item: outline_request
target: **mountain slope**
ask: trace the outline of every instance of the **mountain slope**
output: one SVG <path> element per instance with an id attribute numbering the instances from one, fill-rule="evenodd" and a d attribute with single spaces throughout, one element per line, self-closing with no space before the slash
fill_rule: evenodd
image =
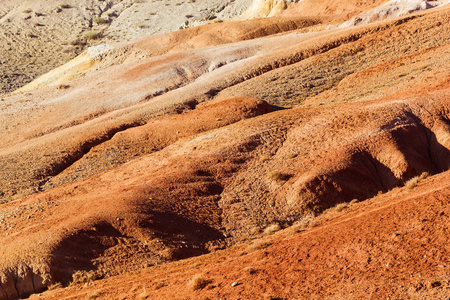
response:
<path id="1" fill-rule="evenodd" d="M 213 24 L 146 38 L 116 46 L 100 46 L 17 92 L 3 96 L 0 108 L 0 237 L 0 299 L 23 298 L 59 286 L 64 288 L 38 295 L 53 298 L 193 298 L 277 297 L 362 298 L 369 293 L 376 298 L 403 297 L 442 297 L 448 290 L 446 252 L 448 170 L 450 166 L 449 47 L 449 5 L 361 26 L 348 26 L 344 22 L 374 10 L 381 3 L 364 0 L 357 5 L 328 1 L 328 8 L 309 6 L 324 11 L 317 16 L 298 15 Z M 197 272 L 203 276 L 194 286 L 187 286 Z M 288 10 L 312 4 L 305 0 Z"/>

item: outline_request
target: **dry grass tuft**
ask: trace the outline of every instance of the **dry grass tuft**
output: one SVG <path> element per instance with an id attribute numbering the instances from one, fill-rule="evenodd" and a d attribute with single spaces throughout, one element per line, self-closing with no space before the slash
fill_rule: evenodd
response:
<path id="1" fill-rule="evenodd" d="M 409 189 L 411 189 L 415 187 L 419 182 L 429 176 L 429 173 L 425 172 L 423 172 L 420 176 L 416 176 L 412 178 L 407 181 L 406 181 L 404 186 Z"/>
<path id="2" fill-rule="evenodd" d="M 52 290 L 59 289 L 57 288 L 61 288 L 64 286 L 59 282 L 57 282 L 49 286 L 48 287 L 47 289 L 51 291 Z"/>
<path id="3" fill-rule="evenodd" d="M 91 300 L 96 299 L 100 297 L 100 292 L 98 291 L 94 291 L 94 292 L 87 295 L 86 298 L 87 300 Z"/>
<path id="4" fill-rule="evenodd" d="M 92 30 L 88 31 L 87 31 L 82 34 L 83 38 L 87 40 L 96 40 L 101 38 L 102 37 L 102 33 L 98 31 Z"/>
<path id="5" fill-rule="evenodd" d="M 108 21 L 105 19 L 101 17 L 95 17 L 94 19 L 93 17 L 93 22 L 98 24 L 99 25 L 106 24 Z"/>
<path id="6" fill-rule="evenodd" d="M 340 212 L 348 208 L 349 207 L 349 203 L 345 203 L 345 202 L 343 203 L 339 203 L 337 204 L 333 207 L 329 208 L 324 211 L 324 213 L 327 213 Z"/>
<path id="7" fill-rule="evenodd" d="M 188 287 L 193 291 L 199 290 L 202 289 L 208 285 L 211 281 L 206 279 L 202 274 L 196 274 L 188 283 Z"/>
<path id="8" fill-rule="evenodd" d="M 352 200 L 351 200 L 349 204 L 351 205 L 355 204 L 359 202 L 359 199 L 354 199 Z"/>
<path id="9" fill-rule="evenodd" d="M 299 220 L 297 221 L 291 226 L 291 230 L 293 234 L 306 230 L 306 229 L 314 227 L 316 224 L 315 216 L 313 214 L 309 214 L 304 216 Z"/>
<path id="10" fill-rule="evenodd" d="M 281 228 L 279 224 L 273 223 L 275 224 L 272 224 L 265 228 L 263 232 L 264 235 L 270 235 L 280 230 L 281 230 Z"/>
<path id="11" fill-rule="evenodd" d="M 289 179 L 289 176 L 286 174 L 282 173 L 278 171 L 274 171 L 270 173 L 269 177 L 274 180 L 280 181 L 284 181 Z"/>
<path id="12" fill-rule="evenodd" d="M 71 286 L 83 283 L 88 283 L 94 281 L 96 278 L 95 272 L 91 271 L 88 272 L 79 270 L 72 275 L 72 282 L 70 283 L 70 287 Z"/>
<path id="13" fill-rule="evenodd" d="M 344 210 L 349 207 L 348 203 L 340 203 L 336 205 L 333 209 L 333 211 L 340 212 Z"/>
<path id="14" fill-rule="evenodd" d="M 254 250 L 258 250 L 267 248 L 270 244 L 270 242 L 262 241 L 258 241 L 254 243 L 253 243 L 250 248 L 254 251 Z"/>

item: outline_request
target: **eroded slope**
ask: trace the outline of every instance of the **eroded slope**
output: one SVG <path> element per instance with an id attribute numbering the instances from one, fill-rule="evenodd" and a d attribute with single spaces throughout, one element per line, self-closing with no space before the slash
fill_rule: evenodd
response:
<path id="1" fill-rule="evenodd" d="M 4 279 L 3 291 L 11 296 L 9 283 L 14 282 L 20 296 L 40 290 L 30 290 L 30 277 L 42 287 L 56 282 L 67 284 L 76 270 L 94 271 L 96 277 L 110 276 L 152 265 L 200 254 L 214 247 L 223 247 L 252 237 L 274 222 L 282 226 L 287 226 L 309 214 L 317 214 L 334 205 L 354 199 L 364 200 L 402 185 L 409 179 L 425 172 L 434 174 L 448 170 L 450 161 L 448 91 L 448 85 L 422 97 L 416 97 L 316 108 L 299 108 L 254 118 L 178 141 L 160 151 L 141 157 L 110 171 L 68 184 L 38 195 L 2 206 L 3 226 L 2 268 Z M 125 145 L 121 141 L 145 134 L 151 137 L 155 131 L 150 124 L 139 131 L 129 131 L 110 141 L 112 145 Z M 249 99 L 247 105 L 243 100 L 234 102 L 236 106 L 243 105 L 257 108 L 264 102 Z M 83 159 L 89 160 L 110 152 L 107 148 L 95 150 Z M 199 119 L 199 126 L 205 115 L 194 111 L 189 117 Z M 133 152 L 134 145 L 128 143 L 129 151 Z M 161 139 L 161 135 L 155 134 L 154 139 Z M 69 175 L 77 172 L 67 169 Z"/>
<path id="2" fill-rule="evenodd" d="M 312 222 L 302 223 L 272 236 L 203 256 L 151 268 L 134 273 L 94 282 L 89 285 L 80 284 L 73 287 L 44 293 L 30 299 L 55 299 L 67 297 L 87 297 L 133 299 L 144 296 L 154 299 L 219 298 L 231 299 L 240 297 L 251 298 L 277 298 L 281 299 L 302 298 L 355 299 L 371 297 L 376 298 L 445 299 L 450 288 L 448 277 L 448 238 L 450 209 L 448 204 L 449 190 L 449 172 L 421 181 L 417 187 L 397 189 L 363 203 L 353 205 L 339 213 L 328 213 Z M 193 289 L 191 282 L 195 277 L 204 279 L 204 287 Z"/>
<path id="3" fill-rule="evenodd" d="M 369 289 L 375 297 L 444 295 L 447 284 L 440 276 L 446 272 L 445 251 L 447 178 L 450 159 L 450 129 L 448 49 L 448 7 L 437 10 L 356 28 L 335 28 L 328 31 L 304 32 L 322 20 L 311 18 L 259 20 L 227 26 L 228 36 L 218 24 L 163 36 L 133 42 L 102 57 L 97 69 L 69 83 L 5 97 L 0 115 L 2 133 L 0 183 L 3 203 L 0 207 L 0 299 L 14 299 L 42 291 L 54 284 L 68 285 L 71 281 L 104 278 L 148 268 L 156 276 L 161 269 L 171 274 L 167 280 L 156 280 L 147 271 L 137 272 L 155 284 L 137 283 L 164 298 L 177 289 L 176 297 L 233 297 L 237 292 L 250 297 L 266 296 L 291 298 L 295 295 L 316 295 L 320 297 L 346 297 L 350 287 L 357 298 Z M 197 259 L 212 265 L 174 275 L 190 261 L 170 262 L 242 243 L 259 236 L 265 228 L 286 227 L 319 214 L 338 204 L 366 200 L 370 202 L 355 208 L 355 214 L 324 222 L 322 226 L 291 238 L 300 252 L 288 253 L 286 241 L 274 239 L 272 246 L 256 245 L 238 258 L 230 254 L 238 248 Z M 250 290 L 236 277 L 237 285 L 225 284 L 231 277 L 219 270 L 225 260 L 230 275 L 257 256 L 255 271 L 246 271 L 257 288 Z M 97 282 L 98 295 L 108 299 L 114 289 L 125 293 L 124 297 L 136 297 L 137 290 L 113 280 Z M 195 272 L 205 273 L 207 290 L 193 291 L 186 288 L 186 282 Z M 408 281 L 412 265 L 424 253 L 434 258 L 420 263 L 421 274 Z M 408 230 L 401 248 L 389 238 L 392 230 Z M 426 213 L 438 216 L 425 227 L 409 226 Z M 96 292 L 77 287 L 66 290 L 76 299 Z M 385 280 L 394 278 L 379 264 L 394 268 L 392 273 L 406 283 L 399 286 Z M 408 207 L 409 200 L 425 197 L 427 204 Z M 301 91 L 287 100 L 281 93 L 285 90 Z M 431 174 L 417 190 L 409 179 L 421 180 Z M 369 267 L 375 275 L 354 280 Z M 426 227 L 427 244 L 416 238 L 424 236 L 421 229 Z M 46 295 L 58 298 L 66 292 L 60 290 Z M 388 284 L 391 294 L 377 288 Z M 254 30 L 248 34 L 242 30 L 248 24 Z M 326 288 L 316 282 L 332 282 Z M 418 242 L 424 250 L 415 252 Z M 152 47 L 160 39 L 160 49 Z M 442 272 L 434 266 L 442 262 Z"/>

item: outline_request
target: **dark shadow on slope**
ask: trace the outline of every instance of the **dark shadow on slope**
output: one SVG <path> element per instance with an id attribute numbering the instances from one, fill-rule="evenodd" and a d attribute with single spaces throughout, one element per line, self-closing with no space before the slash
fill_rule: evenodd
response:
<path id="1" fill-rule="evenodd" d="M 406 169 L 392 170 L 367 151 L 358 149 L 342 162 L 343 166 L 336 171 L 327 172 L 318 175 L 313 179 L 306 183 L 303 192 L 314 195 L 314 200 L 306 203 L 305 208 L 318 212 L 342 202 L 348 202 L 354 199 L 365 200 L 373 197 L 379 193 L 384 193 L 396 187 L 403 186 L 408 180 L 425 172 L 432 174 L 437 174 L 448 170 L 450 166 L 450 150 L 439 142 L 440 138 L 444 140 L 450 131 L 450 125 L 444 120 L 440 119 L 436 121 L 432 129 L 427 128 L 419 117 L 409 113 L 410 122 L 394 128 L 389 128 L 390 139 L 403 156 L 406 163 Z M 403 172 L 399 175 L 395 176 L 400 170 Z"/>
<path id="2" fill-rule="evenodd" d="M 69 235 L 69 237 L 63 239 L 59 244 L 52 252 L 52 259 L 50 263 L 52 282 L 61 282 L 64 286 L 71 282 L 73 273 L 78 270 L 87 271 L 94 270 L 93 260 L 103 254 L 105 250 L 117 244 L 117 238 L 123 236 L 120 232 L 110 224 L 106 223 L 102 223 L 94 225 L 91 230 L 83 230 L 77 233 Z"/>
<path id="3" fill-rule="evenodd" d="M 445 172 L 450 169 L 450 150 L 439 142 L 440 135 L 444 135 L 445 134 L 450 135 L 450 120 L 443 118 L 436 121 L 432 129 L 425 128 L 428 137 L 429 143 L 429 147 L 430 157 L 436 169 L 437 173 Z M 443 139 L 447 138 L 444 136 Z"/>
<path id="4" fill-rule="evenodd" d="M 161 212 L 153 211 L 149 213 L 149 218 L 140 222 L 140 226 L 144 228 L 150 229 L 156 238 L 163 241 L 166 246 L 172 249 L 171 260 L 177 260 L 204 254 L 209 252 L 208 245 L 212 242 L 220 244 L 224 237 L 222 232 L 207 225 L 198 223 L 171 212 Z"/>
<path id="5" fill-rule="evenodd" d="M 308 191 L 315 195 L 315 201 L 306 204 L 307 210 L 311 210 L 316 212 L 320 212 L 337 204 L 343 202 L 348 202 L 354 199 L 359 199 L 359 200 L 371 198 L 379 193 L 385 192 L 399 184 L 398 180 L 390 169 L 379 161 L 366 151 L 357 151 L 352 153 L 346 164 L 341 169 L 328 173 L 320 174 L 306 184 L 304 192 Z"/>

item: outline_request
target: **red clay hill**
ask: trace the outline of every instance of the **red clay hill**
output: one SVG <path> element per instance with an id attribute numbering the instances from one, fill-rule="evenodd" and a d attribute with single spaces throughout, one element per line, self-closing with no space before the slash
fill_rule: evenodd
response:
<path id="1" fill-rule="evenodd" d="M 394 17 L 378 15 L 362 26 L 349 26 L 347 21 L 365 17 L 370 12 L 384 10 L 385 1 L 359 1 L 354 5 L 330 0 L 316 6 L 307 0 L 272 18 L 210 24 L 119 45 L 94 58 L 76 79 L 59 83 L 54 74 L 73 74 L 73 61 L 33 87 L 1 97 L 0 202 L 0 299 L 263 299 L 446 299 L 450 293 L 449 231 L 450 155 L 450 30 L 448 5 Z"/>

